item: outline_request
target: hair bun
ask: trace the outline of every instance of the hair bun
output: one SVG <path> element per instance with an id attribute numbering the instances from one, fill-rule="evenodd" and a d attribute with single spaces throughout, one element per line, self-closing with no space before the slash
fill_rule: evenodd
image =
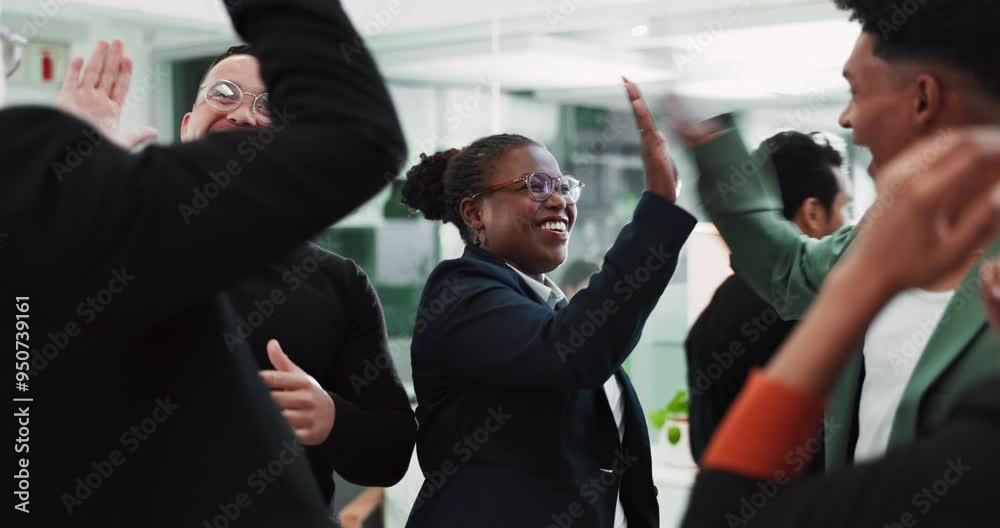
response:
<path id="1" fill-rule="evenodd" d="M 429 156 L 421 154 L 421 161 L 407 172 L 407 178 L 402 190 L 402 202 L 412 209 L 419 210 L 427 220 L 444 220 L 446 215 L 445 186 L 445 175 L 450 161 L 462 151 L 458 149 L 450 149 Z"/>

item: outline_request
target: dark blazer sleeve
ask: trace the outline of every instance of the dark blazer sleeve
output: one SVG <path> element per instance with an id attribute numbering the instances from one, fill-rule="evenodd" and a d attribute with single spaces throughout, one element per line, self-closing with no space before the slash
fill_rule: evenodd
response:
<path id="1" fill-rule="evenodd" d="M 335 425 L 322 448 L 339 474 L 353 483 L 366 486 L 391 486 L 400 481 L 408 468 L 415 441 L 416 423 L 409 399 L 400 381 L 390 353 L 383 311 L 376 293 L 366 274 L 354 262 L 349 262 L 348 295 L 344 296 L 346 313 L 350 318 L 343 350 L 337 351 L 338 362 L 328 389 L 336 405 Z"/>
<path id="2" fill-rule="evenodd" d="M 87 125 L 53 109 L 29 108 L 0 112 L 0 130 L 17 131 L 0 152 L 0 163 L 8 177 L 0 203 L 13 237 L 46 241 L 34 245 L 33 266 L 24 272 L 49 273 L 44 263 L 98 260 L 122 266 L 137 279 L 123 298 L 145 300 L 140 309 L 118 311 L 116 323 L 146 327 L 284 253 L 319 230 L 346 215 L 386 186 L 406 153 L 401 132 L 385 84 L 338 1 L 246 0 L 227 3 L 236 31 L 255 48 L 276 115 L 270 133 L 241 131 L 214 134 L 193 143 L 148 148 L 134 156 L 102 140 L 67 174 L 53 169 L 55 163 L 65 163 L 68 149 L 87 141 Z M 254 135 L 261 150 L 247 140 Z"/>
<path id="3" fill-rule="evenodd" d="M 700 474 L 693 489 L 684 527 L 709 527 L 756 526 L 778 528 L 861 526 L 973 526 L 993 517 L 995 508 L 995 477 L 1000 471 L 1000 457 L 996 457 L 996 446 L 1000 440 L 1000 384 L 994 383 L 991 387 L 970 393 L 947 424 L 941 429 L 908 446 L 891 451 L 882 459 L 824 475 L 789 481 L 781 475 L 765 483 L 729 472 L 707 471 Z M 850 434 L 845 430 L 831 430 L 829 434 Z M 789 450 L 789 457 L 797 456 L 794 450 Z"/>
<path id="4" fill-rule="evenodd" d="M 640 336 L 645 321 L 662 294 L 676 266 L 679 251 L 697 222 L 684 210 L 652 193 L 643 193 L 630 224 L 624 227 L 612 248 L 606 253 L 601 270 L 591 278 L 589 287 L 576 294 L 567 306 L 557 312 L 530 298 L 483 265 L 463 258 L 438 267 L 430 278 L 421 303 L 421 313 L 428 314 L 427 321 L 417 319 L 413 348 L 414 377 L 428 371 L 466 384 L 534 388 L 577 388 L 601 386 L 632 351 Z"/>

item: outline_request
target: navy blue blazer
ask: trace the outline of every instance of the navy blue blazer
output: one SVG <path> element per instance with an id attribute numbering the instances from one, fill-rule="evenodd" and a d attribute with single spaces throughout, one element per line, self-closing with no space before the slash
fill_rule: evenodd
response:
<path id="1" fill-rule="evenodd" d="M 409 517 L 407 527 L 612 527 L 618 491 L 630 528 L 658 527 L 658 512 L 645 419 L 638 398 L 621 366 L 638 341 L 645 322 L 676 268 L 678 253 L 697 222 L 690 214 L 656 195 L 646 192 L 640 200 L 631 223 L 624 227 L 589 286 L 558 311 L 549 307 L 512 268 L 485 250 L 469 246 L 461 258 L 442 262 L 430 275 L 421 300 L 411 349 L 412 369 L 418 404 L 418 458 L 426 479 Z M 621 441 L 602 385 L 614 374 L 623 385 L 625 436 Z"/>

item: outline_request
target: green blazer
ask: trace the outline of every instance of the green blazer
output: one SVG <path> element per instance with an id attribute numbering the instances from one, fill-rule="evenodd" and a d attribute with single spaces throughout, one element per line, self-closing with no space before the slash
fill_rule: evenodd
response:
<path id="1" fill-rule="evenodd" d="M 731 249 L 731 265 L 784 319 L 800 319 L 816 295 L 826 275 L 850 245 L 856 232 L 855 226 L 848 226 L 820 240 L 810 239 L 782 215 L 783 206 L 777 181 L 763 151 L 749 152 L 736 130 L 729 130 L 694 151 L 700 174 L 697 187 L 703 206 Z M 963 392 L 977 384 L 1000 374 L 1000 353 L 996 339 L 987 327 L 984 309 L 979 298 L 980 279 L 977 265 L 959 287 L 919 359 L 896 412 L 889 442 L 890 449 L 906 444 L 943 421 Z M 837 384 L 827 411 L 828 434 L 825 460 L 829 470 L 852 462 L 852 433 L 855 423 L 863 371 L 860 347 Z M 1000 242 L 987 250 L 986 258 L 1000 253 Z M 872 208 L 892 205 L 877 202 Z"/>

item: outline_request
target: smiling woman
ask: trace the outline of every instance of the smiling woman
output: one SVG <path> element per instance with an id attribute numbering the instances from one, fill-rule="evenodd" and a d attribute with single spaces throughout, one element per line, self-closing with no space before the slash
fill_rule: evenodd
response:
<path id="1" fill-rule="evenodd" d="M 562 173 L 553 155 L 542 145 L 522 135 L 502 134 L 482 138 L 465 147 L 425 156 L 409 173 L 403 192 L 403 203 L 422 212 L 426 218 L 456 225 L 468 247 L 461 258 L 440 263 L 427 280 L 418 312 L 434 315 L 416 323 L 411 352 L 413 378 L 418 404 L 418 458 L 426 477 L 407 524 L 411 527 L 491 527 L 559 525 L 657 527 L 658 513 L 645 418 L 631 382 L 621 366 L 636 345 L 644 325 L 676 267 L 678 253 L 696 223 L 693 217 L 675 205 L 676 178 L 664 145 L 635 86 L 625 82 L 643 141 L 647 191 L 588 287 L 569 300 L 546 275 L 565 262 L 583 183 Z M 486 437 L 480 427 L 492 412 L 505 412 L 504 426 Z M 636 283 L 631 279 L 642 272 L 646 278 Z"/>

